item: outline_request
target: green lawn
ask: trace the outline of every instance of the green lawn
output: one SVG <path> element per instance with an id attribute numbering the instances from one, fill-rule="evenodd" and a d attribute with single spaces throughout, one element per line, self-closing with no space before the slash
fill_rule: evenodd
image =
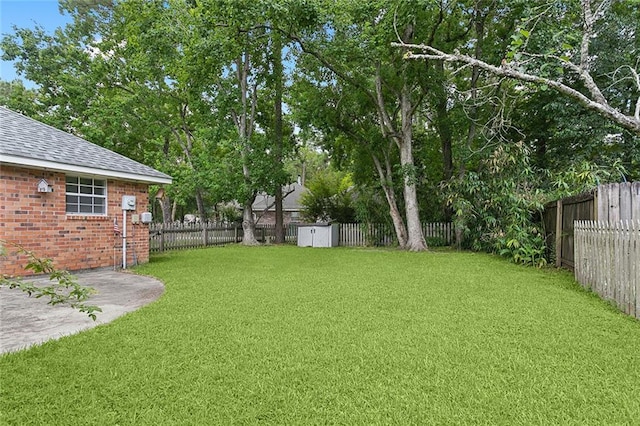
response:
<path id="1" fill-rule="evenodd" d="M 166 293 L 157 302 L 104 326 L 24 351 L 0 357 L 0 424 L 121 425 L 138 424 L 403 424 L 638 424 L 640 420 L 640 322 L 627 317 L 575 285 L 569 273 L 523 268 L 484 254 L 448 252 L 410 253 L 391 250 L 232 246 L 164 254 L 137 270 L 158 277 L 166 283 Z"/>

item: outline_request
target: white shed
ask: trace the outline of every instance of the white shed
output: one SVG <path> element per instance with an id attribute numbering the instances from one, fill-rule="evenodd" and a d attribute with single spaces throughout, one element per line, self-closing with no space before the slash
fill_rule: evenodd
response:
<path id="1" fill-rule="evenodd" d="M 339 234 L 339 224 L 323 223 L 315 223 L 313 224 L 303 224 L 298 226 L 298 247 L 334 247 L 338 246 Z"/>

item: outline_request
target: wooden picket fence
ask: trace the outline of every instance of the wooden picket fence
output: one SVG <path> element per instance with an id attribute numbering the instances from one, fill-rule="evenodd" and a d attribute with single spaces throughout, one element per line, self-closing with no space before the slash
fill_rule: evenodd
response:
<path id="1" fill-rule="evenodd" d="M 346 224 L 340 224 L 339 233 L 339 246 L 389 246 L 395 244 L 395 231 L 391 226 L 383 224 L 377 224 L 350 223 Z M 441 246 L 451 245 L 453 240 L 453 231 L 451 223 L 422 223 L 422 230 L 425 238 L 430 245 Z"/>
<path id="2" fill-rule="evenodd" d="M 161 252 L 169 250 L 185 249 L 221 245 L 241 242 L 243 237 L 243 230 L 241 224 L 195 223 L 172 223 L 168 224 L 158 223 L 149 226 L 150 252 Z M 256 227 L 256 237 L 260 242 L 267 243 L 275 239 L 275 225 L 261 225 Z M 297 226 L 289 225 L 285 231 L 285 238 L 287 242 L 295 242 L 297 238 Z"/>
<path id="3" fill-rule="evenodd" d="M 162 252 L 170 250 L 195 248 L 241 242 L 243 237 L 242 225 L 236 224 L 197 223 L 191 224 L 176 223 L 172 224 L 165 224 L 159 223 L 150 225 L 149 230 L 150 246 L 150 252 Z M 395 234 L 393 228 L 380 224 L 340 224 L 339 233 L 339 246 L 392 246 L 395 241 Z M 453 231 L 451 223 L 424 223 L 423 228 L 424 235 L 430 245 L 439 246 L 450 245 L 453 240 Z M 256 230 L 256 236 L 259 242 L 269 243 L 275 239 L 275 225 L 257 225 Z M 297 243 L 298 224 L 291 224 L 286 227 L 286 243 Z"/>
<path id="4" fill-rule="evenodd" d="M 575 278 L 584 287 L 592 290 L 605 299 L 615 302 L 619 309 L 632 316 L 640 319 L 640 220 L 614 222 L 576 221 L 574 226 L 575 232 Z"/>

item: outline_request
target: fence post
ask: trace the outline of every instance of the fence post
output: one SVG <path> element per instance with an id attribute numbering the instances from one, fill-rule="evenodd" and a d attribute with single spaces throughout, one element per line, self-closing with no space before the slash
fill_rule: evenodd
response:
<path id="1" fill-rule="evenodd" d="M 160 238 L 160 252 L 164 252 L 164 229 L 165 225 L 166 224 L 162 223 L 159 230 Z"/>
<path id="2" fill-rule="evenodd" d="M 556 260 L 556 267 L 561 267 L 562 263 L 561 259 L 562 259 L 562 225 L 563 213 L 562 211 L 563 207 L 562 200 L 557 201 L 556 221 L 555 238 Z"/>
<path id="3" fill-rule="evenodd" d="M 203 226 L 202 233 L 202 242 L 204 247 L 207 247 L 208 243 L 208 232 L 207 228 L 206 223 L 202 223 L 201 225 Z"/>

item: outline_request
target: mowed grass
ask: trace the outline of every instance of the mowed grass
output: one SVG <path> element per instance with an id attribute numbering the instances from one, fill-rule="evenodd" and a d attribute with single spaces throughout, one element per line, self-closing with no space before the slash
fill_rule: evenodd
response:
<path id="1" fill-rule="evenodd" d="M 622 315 L 596 297 L 578 288 L 569 273 L 523 268 L 488 255 L 447 251 L 410 253 L 393 250 L 231 246 L 158 255 L 137 272 L 159 277 L 167 286 L 161 300 L 107 325 L 21 352 L 0 356 L 0 423 L 7 424 L 113 425 L 300 424 L 640 424 L 640 322 Z"/>

